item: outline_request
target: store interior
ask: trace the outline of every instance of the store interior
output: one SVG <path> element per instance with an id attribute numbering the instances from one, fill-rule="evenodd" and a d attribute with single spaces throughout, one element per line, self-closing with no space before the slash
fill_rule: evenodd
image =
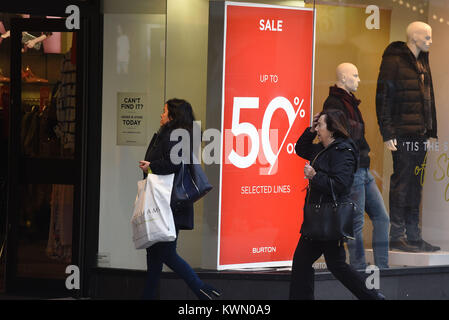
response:
<path id="1" fill-rule="evenodd" d="M 76 93 L 76 57 L 73 39 L 74 32 L 47 32 L 31 31 L 22 33 L 22 48 L 16 53 L 21 55 L 21 74 L 20 143 L 18 159 L 74 159 L 74 142 Z M 16 276 L 26 278 L 40 278 L 61 279 L 66 277 L 65 268 L 72 260 L 72 222 L 74 189 L 72 185 L 34 183 L 26 178 L 21 180 L 16 191 L 19 195 L 20 203 L 17 215 L 17 249 Z M 6 220 L 5 207 L 6 189 L 3 184 L 7 177 L 8 157 L 9 122 L 11 86 L 11 39 L 8 35 L 12 18 L 26 18 L 30 16 L 3 13 L 0 22 L 0 31 L 2 35 L 0 42 L 0 104 L 2 171 L 2 211 L 1 236 L 2 242 L 1 271 L 5 273 L 6 229 Z"/>

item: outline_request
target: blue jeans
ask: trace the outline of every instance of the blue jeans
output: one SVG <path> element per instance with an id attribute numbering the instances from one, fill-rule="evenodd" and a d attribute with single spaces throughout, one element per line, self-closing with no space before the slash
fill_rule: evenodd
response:
<path id="1" fill-rule="evenodd" d="M 359 168 L 355 174 L 350 196 L 351 200 L 356 204 L 358 210 L 354 219 L 354 234 L 355 240 L 348 240 L 348 248 L 350 259 L 350 263 L 355 269 L 362 270 L 366 269 L 365 251 L 363 241 L 364 212 L 366 211 L 373 224 L 372 244 L 374 256 L 374 263 L 379 268 L 388 268 L 389 230 L 389 217 L 387 213 L 383 199 L 373 177 L 368 168 Z"/>
<path id="2" fill-rule="evenodd" d="M 199 299 L 202 297 L 200 290 L 204 285 L 204 284 L 186 261 L 179 256 L 176 251 L 177 241 L 178 237 L 174 242 L 159 242 L 146 249 L 147 251 L 147 276 L 143 295 L 143 299 L 150 300 L 156 299 L 160 277 L 164 263 L 182 278 Z"/>

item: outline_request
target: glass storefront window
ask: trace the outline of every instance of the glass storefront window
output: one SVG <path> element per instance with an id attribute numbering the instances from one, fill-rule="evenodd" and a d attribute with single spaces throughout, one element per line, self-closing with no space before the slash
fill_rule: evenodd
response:
<path id="1" fill-rule="evenodd" d="M 320 111 L 330 93 L 329 88 L 337 83 L 336 70 L 339 63 L 348 62 L 356 66 L 361 80 L 354 94 L 361 102 L 359 107 L 365 123 L 365 136 L 370 148 L 370 175 L 358 172 L 354 184 L 374 180 L 382 196 L 382 201 L 374 201 L 375 191 L 365 190 L 365 195 L 359 193 L 358 197 L 366 200 L 363 229 L 358 234 L 359 244 L 349 242 L 349 256 L 352 264 L 360 268 L 364 267 L 363 251 L 369 264 L 380 264 L 387 255 L 381 239 L 389 239 L 388 264 L 389 268 L 443 265 L 449 264 L 446 231 L 448 222 L 444 214 L 447 210 L 445 160 L 447 149 L 447 136 L 444 124 L 445 114 L 444 105 L 446 76 L 440 72 L 447 47 L 444 35 L 448 26 L 447 17 L 448 3 L 439 1 L 376 1 L 375 5 L 368 1 L 316 1 L 317 23 L 317 36 L 315 61 L 314 112 Z M 426 65 L 426 44 L 418 43 L 420 32 L 429 33 L 433 40 L 428 55 L 429 64 Z M 384 214 L 378 214 L 383 202 L 391 222 L 386 228 Z M 398 152 L 390 150 L 390 141 L 396 139 Z M 388 95 L 382 92 L 382 85 L 391 85 Z M 412 55 L 410 48 L 417 48 L 417 58 Z M 381 99 L 392 99 L 391 104 Z M 416 24 L 417 20 L 426 24 Z"/>
<path id="2" fill-rule="evenodd" d="M 446 216 L 449 200 L 447 162 L 449 134 L 444 124 L 447 76 L 445 59 L 448 48 L 445 36 L 449 27 L 449 5 L 444 1 L 416 0 L 382 0 L 375 3 L 367 0 L 327 1 L 235 1 L 315 9 L 315 35 L 312 115 L 320 112 L 330 94 L 339 94 L 335 88 L 345 70 L 336 68 L 347 62 L 356 67 L 360 83 L 351 91 L 360 102 L 357 106 L 363 118 L 365 139 L 369 147 L 363 163 L 355 178 L 354 187 L 359 184 L 362 190 L 358 195 L 363 212 L 358 215 L 356 240 L 348 243 L 347 260 L 356 268 L 363 269 L 370 264 L 391 268 L 449 265 L 449 220 Z M 137 189 L 136 181 L 142 178 L 137 165 L 144 155 L 149 139 L 159 126 L 159 114 L 165 100 L 176 96 L 191 101 L 203 129 L 220 129 L 220 120 L 205 123 L 209 111 L 222 109 L 206 101 L 206 93 L 223 72 L 222 59 L 210 60 L 212 51 L 218 57 L 224 48 L 211 46 L 206 34 L 220 28 L 209 23 L 223 23 L 223 11 L 208 11 L 210 4 L 225 3 L 221 1 L 198 0 L 185 5 L 182 1 L 156 1 L 154 7 L 143 7 L 139 0 L 130 5 L 131 10 L 123 11 L 118 1 L 105 1 L 104 14 L 103 117 L 99 260 L 101 266 L 130 269 L 145 269 L 145 254 L 134 251 L 129 220 Z M 217 246 L 218 220 L 218 203 L 205 205 L 201 200 L 196 206 L 196 230 L 181 235 L 180 251 L 194 267 L 210 267 L 217 260 L 208 246 Z M 127 97 L 145 100 L 145 126 L 141 132 L 146 138 L 144 143 L 119 142 L 119 121 L 123 114 L 119 110 L 119 101 Z M 429 65 L 423 45 L 421 55 L 414 57 L 407 45 L 407 27 L 417 20 L 426 24 L 413 24 L 411 30 L 432 30 L 432 44 L 429 51 Z M 386 52 L 392 51 L 392 64 L 379 76 Z M 385 133 L 385 113 L 389 114 L 395 135 Z M 386 82 L 394 96 L 382 96 L 381 88 Z M 327 269 L 322 257 L 315 264 L 317 271 Z M 395 139 L 397 151 L 391 152 L 388 141 Z M 381 96 L 392 101 L 389 107 L 382 103 Z M 221 105 L 221 96 L 216 96 L 212 102 Z M 386 74 L 390 77 L 393 70 L 398 78 L 381 78 Z M 223 43 L 223 35 L 218 32 L 219 42 Z M 291 215 L 302 216 L 302 212 L 292 212 Z M 436 126 L 438 140 L 432 134 Z M 400 55 L 409 57 L 404 63 Z M 302 132 L 293 132 L 298 138 Z"/>
<path id="3" fill-rule="evenodd" d="M 135 269 L 144 269 L 146 265 L 144 252 L 135 250 L 133 246 L 130 221 L 132 214 L 132 207 L 137 191 L 137 181 L 142 179 L 142 173 L 137 164 L 143 159 L 152 134 L 157 131 L 159 124 L 159 115 L 164 103 L 166 65 L 166 5 L 165 1 L 140 1 L 134 0 L 126 3 L 119 1 L 105 1 L 103 9 L 104 15 L 103 93 L 102 132 L 102 157 L 100 203 L 100 219 L 98 265 L 116 268 Z M 138 102 L 142 107 L 139 115 L 123 111 L 120 106 Z M 130 120 L 130 116 L 142 117 L 138 130 L 133 130 L 122 121 Z M 131 131 L 138 133 L 127 133 Z"/>

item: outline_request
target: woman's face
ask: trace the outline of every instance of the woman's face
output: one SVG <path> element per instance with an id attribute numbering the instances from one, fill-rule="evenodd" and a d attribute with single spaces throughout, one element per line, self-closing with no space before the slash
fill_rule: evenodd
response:
<path id="1" fill-rule="evenodd" d="M 326 145 L 330 142 L 332 138 L 332 134 L 327 128 L 326 119 L 326 115 L 321 115 L 320 118 L 319 118 L 315 129 L 320 140 L 324 145 Z"/>
<path id="2" fill-rule="evenodd" d="M 164 105 L 164 110 L 162 114 L 161 115 L 160 125 L 162 126 L 169 122 L 170 120 L 168 113 L 168 111 L 167 104 Z"/>

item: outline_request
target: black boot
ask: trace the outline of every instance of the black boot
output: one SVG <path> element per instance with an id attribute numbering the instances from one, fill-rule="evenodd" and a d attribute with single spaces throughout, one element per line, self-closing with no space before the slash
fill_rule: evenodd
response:
<path id="1" fill-rule="evenodd" d="M 386 300 L 386 298 L 382 293 L 378 292 L 377 291 L 376 300 Z"/>
<path id="2" fill-rule="evenodd" d="M 420 239 L 416 241 L 408 241 L 408 242 L 410 245 L 418 247 L 418 248 L 420 251 L 421 252 L 433 252 L 441 250 L 441 248 L 437 246 L 434 246 L 427 242 L 422 239 Z"/>
<path id="3" fill-rule="evenodd" d="M 418 246 L 413 245 L 406 241 L 405 238 L 401 237 L 401 238 L 394 239 L 390 239 L 390 250 L 398 250 L 406 252 L 421 252 L 421 251 Z"/>
<path id="4" fill-rule="evenodd" d="M 212 296 L 218 297 L 222 296 L 221 295 L 220 291 L 219 291 L 215 288 L 207 284 L 203 284 L 205 285 L 200 289 L 200 299 L 203 300 L 213 300 Z"/>

